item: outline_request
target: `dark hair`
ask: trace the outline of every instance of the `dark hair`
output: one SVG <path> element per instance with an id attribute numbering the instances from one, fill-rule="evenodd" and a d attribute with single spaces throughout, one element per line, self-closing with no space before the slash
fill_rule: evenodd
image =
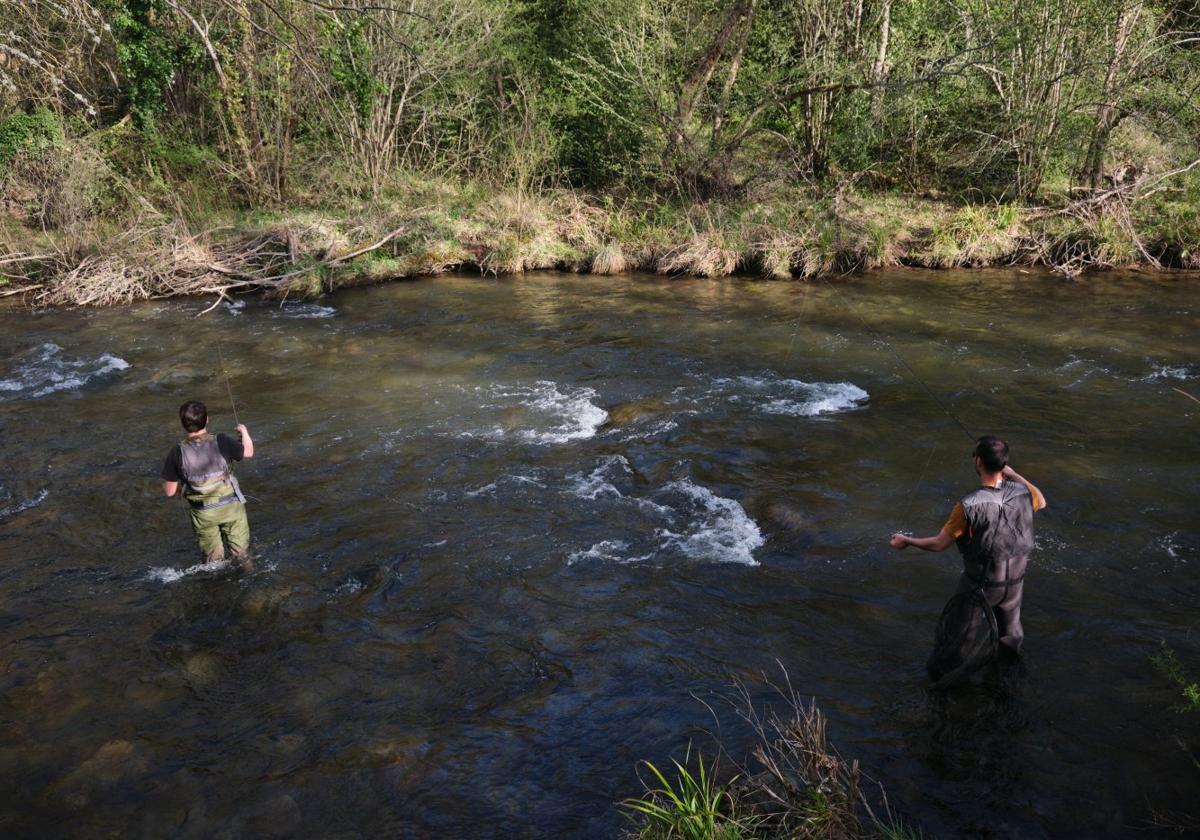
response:
<path id="1" fill-rule="evenodd" d="M 206 406 L 201 402 L 194 400 L 189 400 L 180 407 L 179 412 L 180 420 L 183 427 L 189 433 L 198 432 L 206 427 L 208 418 Z"/>
<path id="2" fill-rule="evenodd" d="M 973 454 L 981 459 L 983 467 L 990 472 L 999 472 L 1007 465 L 1009 450 L 1008 444 L 998 436 L 986 435 L 979 438 Z"/>

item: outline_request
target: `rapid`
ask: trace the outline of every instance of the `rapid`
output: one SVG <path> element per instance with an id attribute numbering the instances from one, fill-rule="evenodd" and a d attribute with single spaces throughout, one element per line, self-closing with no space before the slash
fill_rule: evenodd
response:
<path id="1" fill-rule="evenodd" d="M 980 270 L 960 273 L 905 271 L 800 284 L 534 274 L 518 279 L 447 277 L 339 292 L 318 302 L 237 301 L 200 316 L 209 301 L 171 300 L 103 310 L 0 310 L 0 827 L 9 836 L 613 837 L 626 826 L 618 801 L 641 791 L 636 763 L 711 747 L 709 709 L 731 683 L 781 675 L 828 713 L 830 741 L 880 783 L 906 819 L 935 836 L 1047 837 L 1137 833 L 1157 811 L 1194 811 L 1200 773 L 1176 738 L 1200 742 L 1195 722 L 1171 710 L 1179 694 L 1150 661 L 1164 641 L 1200 674 L 1200 403 L 1200 285 L 1194 277 L 1116 273 L 1069 283 L 1041 273 Z M 931 697 L 922 668 L 940 609 L 957 584 L 958 555 L 889 550 L 892 530 L 934 534 L 974 481 L 968 439 L 913 374 L 973 432 L 1004 435 L 1017 468 L 1047 493 L 1025 591 L 1023 672 L 1002 687 Z M 259 454 L 237 468 L 249 505 L 257 569 L 248 575 L 200 566 L 182 503 L 163 498 L 156 475 L 180 433 L 176 409 L 188 397 L 207 402 L 214 432 L 234 427 L 216 348 Z M 748 732 L 724 718 L 725 748 L 746 748 Z"/>

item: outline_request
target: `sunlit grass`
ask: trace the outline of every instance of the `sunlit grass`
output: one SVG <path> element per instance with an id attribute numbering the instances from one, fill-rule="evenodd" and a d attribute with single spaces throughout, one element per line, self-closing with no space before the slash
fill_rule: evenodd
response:
<path id="1" fill-rule="evenodd" d="M 717 762 L 707 767 L 702 754 L 697 754 L 696 769 L 691 771 L 691 751 L 690 746 L 683 762 L 673 760 L 674 778 L 670 778 L 655 765 L 647 761 L 642 764 L 651 777 L 642 796 L 625 800 L 622 805 L 635 815 L 640 815 L 642 821 L 635 835 L 646 840 L 737 840 L 754 837 L 756 820 L 749 814 L 739 813 L 738 803 L 731 790 L 738 777 L 734 776 L 723 784 L 716 783 Z"/>

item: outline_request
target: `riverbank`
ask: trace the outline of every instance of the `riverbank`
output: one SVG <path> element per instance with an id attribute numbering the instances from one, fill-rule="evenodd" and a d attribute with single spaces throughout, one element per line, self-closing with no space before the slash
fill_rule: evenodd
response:
<path id="1" fill-rule="evenodd" d="M 1046 266 L 1067 276 L 1112 268 L 1199 269 L 1200 261 L 1200 181 L 1164 186 L 1151 180 L 1068 200 L 1064 193 L 1036 207 L 996 203 L 966 204 L 937 197 L 793 188 L 730 201 L 667 201 L 560 190 L 508 190 L 471 183 L 409 179 L 373 199 L 302 194 L 286 207 L 269 209 L 212 208 L 211 196 L 173 192 L 173 211 L 140 193 L 118 211 L 66 212 L 62 195 L 27 194 L 24 203 L 10 202 L 0 224 L 0 295 L 21 297 L 34 305 L 104 305 L 183 295 L 229 295 L 257 291 L 273 296 L 312 297 L 343 287 L 457 271 L 502 275 L 549 269 L 608 276 L 637 271 L 679 276 L 802 279 L 894 267 L 959 268 L 1005 265 Z"/>

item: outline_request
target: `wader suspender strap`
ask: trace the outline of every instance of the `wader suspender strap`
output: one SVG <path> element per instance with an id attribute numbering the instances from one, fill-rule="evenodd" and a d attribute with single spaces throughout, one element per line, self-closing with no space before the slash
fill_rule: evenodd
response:
<path id="1" fill-rule="evenodd" d="M 246 503 L 246 499 L 241 490 L 238 482 L 231 468 L 229 472 L 229 479 L 234 491 L 235 498 L 240 502 L 244 504 Z"/>
<path id="2" fill-rule="evenodd" d="M 198 504 L 188 500 L 188 504 L 195 510 L 207 510 L 221 507 L 235 501 L 245 504 L 246 499 L 241 490 L 239 484 L 227 459 L 221 456 L 225 463 L 225 469 L 220 478 L 224 481 L 228 481 L 233 491 L 231 495 L 226 495 L 211 502 Z M 185 440 L 182 445 L 189 445 L 189 441 Z M 181 463 L 183 459 L 183 452 L 181 447 Z M 209 478 L 208 475 L 201 478 Z M 204 484 L 213 483 L 209 481 Z"/>

